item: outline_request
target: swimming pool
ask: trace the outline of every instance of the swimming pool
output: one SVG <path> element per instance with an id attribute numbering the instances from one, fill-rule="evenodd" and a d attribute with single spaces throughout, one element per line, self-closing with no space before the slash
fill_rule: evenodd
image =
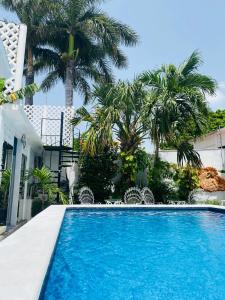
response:
<path id="1" fill-rule="evenodd" d="M 40 299 L 82 299 L 86 299 L 109 299 L 138 299 L 142 300 L 149 299 L 225 299 L 225 214 L 206 209 L 202 210 L 190 210 L 116 209 L 90 209 L 77 209 L 66 211 L 56 247 L 45 282 Z"/>

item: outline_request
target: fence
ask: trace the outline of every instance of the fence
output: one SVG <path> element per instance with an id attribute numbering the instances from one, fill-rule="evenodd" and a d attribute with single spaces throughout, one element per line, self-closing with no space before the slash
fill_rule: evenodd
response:
<path id="1" fill-rule="evenodd" d="M 63 135 L 63 145 L 72 147 L 73 137 L 73 127 L 70 122 L 74 115 L 74 107 L 49 106 L 43 105 L 44 106 L 28 105 L 24 106 L 24 110 L 33 126 L 36 131 L 41 138 L 44 145 L 55 146 L 59 146 L 60 140 L 61 112 L 65 113 L 64 114 Z"/>

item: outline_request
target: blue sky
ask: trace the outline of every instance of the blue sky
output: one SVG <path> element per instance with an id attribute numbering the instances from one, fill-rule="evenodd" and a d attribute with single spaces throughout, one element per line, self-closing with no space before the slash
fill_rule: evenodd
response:
<path id="1" fill-rule="evenodd" d="M 140 36 L 140 43 L 136 48 L 124 49 L 129 59 L 129 67 L 125 70 L 115 70 L 116 78 L 132 80 L 136 74 L 138 74 L 144 70 L 155 68 L 163 63 L 181 63 L 193 50 L 198 49 L 201 53 L 205 63 L 201 68 L 201 72 L 205 73 L 213 77 L 218 81 L 219 87 L 216 97 L 209 98 L 211 109 L 221 108 L 225 108 L 225 0 L 190 0 L 186 1 L 178 0 L 143 0 L 139 1 L 127 0 L 108 0 L 103 7 L 110 15 L 130 25 L 137 31 Z M 60 84 L 45 95 L 41 93 L 35 97 L 35 104 L 45 103 L 59 105 L 64 105 L 64 87 Z M 16 18 L 0 9 L 0 19 L 14 19 Z M 82 98 L 76 94 L 74 100 L 76 108 L 82 104 Z"/>

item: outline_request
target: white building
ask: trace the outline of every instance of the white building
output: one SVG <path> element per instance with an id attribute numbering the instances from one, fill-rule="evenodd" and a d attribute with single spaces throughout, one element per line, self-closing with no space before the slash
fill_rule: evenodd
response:
<path id="1" fill-rule="evenodd" d="M 8 200 L 6 206 L 0 205 L 0 225 L 6 218 L 6 223 L 8 227 L 15 226 L 19 221 L 29 219 L 31 215 L 31 202 L 29 188 L 29 182 L 21 179 L 26 171 L 45 165 L 55 174 L 56 183 L 60 185 L 63 180 L 66 180 L 66 168 L 70 166 L 77 158 L 77 153 L 72 151 L 73 141 L 73 128 L 69 121 L 73 115 L 74 108 L 40 106 L 27 106 L 23 107 L 19 102 L 15 104 L 5 104 L 0 107 L 0 166 L 0 179 L 4 170 L 11 170 L 10 184 Z M 26 26 L 0 21 L 0 40 L 1 44 L 0 51 L 0 78 L 6 74 L 10 74 L 6 81 L 6 94 L 19 90 L 22 86 L 23 69 L 26 38 Z M 8 70 L 7 62 L 8 61 L 10 70 Z M 4 71 L 2 67 L 4 61 Z"/>
<path id="2" fill-rule="evenodd" d="M 225 169 L 225 128 L 221 128 L 220 130 L 214 131 L 207 134 L 197 139 L 194 143 L 194 148 L 199 154 L 201 158 L 204 167 L 209 167 L 207 166 L 213 167 L 220 171 Z M 177 155 L 176 151 L 172 150 L 168 150 L 168 151 L 161 150 L 160 153 L 161 158 L 171 163 L 176 163 L 177 161 Z"/>

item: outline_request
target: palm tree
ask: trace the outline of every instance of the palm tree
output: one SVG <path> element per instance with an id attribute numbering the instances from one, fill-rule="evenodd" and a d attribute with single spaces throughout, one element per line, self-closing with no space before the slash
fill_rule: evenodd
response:
<path id="1" fill-rule="evenodd" d="M 45 45 L 49 37 L 49 33 L 46 27 L 46 21 L 48 17 L 49 12 L 53 10 L 54 4 L 54 0 L 25 0 L 27 1 L 19 0 L 2 0 L 0 4 L 10 11 L 15 12 L 21 23 L 27 24 L 27 32 L 26 55 L 26 69 L 25 73 L 26 79 L 26 85 L 30 85 L 34 83 L 34 56 L 33 54 L 36 48 L 40 45 Z M 29 105 L 33 105 L 33 96 L 31 95 L 26 97 L 25 104 Z"/>
<path id="2" fill-rule="evenodd" d="M 91 92 L 91 88 L 90 84 L 92 80 L 97 81 L 104 81 L 109 82 L 113 80 L 111 69 L 108 64 L 107 60 L 104 58 L 105 54 L 103 49 L 98 45 L 93 45 L 88 43 L 81 48 L 80 47 L 79 56 L 74 63 L 73 74 L 73 80 L 71 89 L 71 97 L 67 97 L 67 91 L 65 97 L 66 101 L 66 106 L 73 106 L 73 90 L 78 91 L 84 98 L 84 103 L 86 104 L 90 98 Z M 38 72 L 46 71 L 47 69 L 48 73 L 40 87 L 43 91 L 47 92 L 49 90 L 60 80 L 67 86 L 66 82 L 67 82 L 66 78 L 67 70 L 67 64 L 61 55 L 66 51 L 66 40 L 57 46 L 55 45 L 54 49 L 45 49 L 39 48 L 34 51 L 34 54 L 36 58 L 36 63 L 33 69 Z M 65 87 L 65 91 L 67 90 Z"/>
<path id="3" fill-rule="evenodd" d="M 48 51 L 42 50 L 37 51 L 36 56 L 38 63 L 37 69 L 42 70 L 47 68 L 49 72 L 41 87 L 47 90 L 60 79 L 65 85 L 66 106 L 73 106 L 73 93 L 74 89 L 84 93 L 86 102 L 90 94 L 90 79 L 96 81 L 112 81 L 112 74 L 111 65 L 121 68 L 126 66 L 127 60 L 124 54 L 119 48 L 120 45 L 131 46 L 135 45 L 138 41 L 138 36 L 131 28 L 109 17 L 97 7 L 103 1 L 95 0 L 59 0 L 54 2 L 57 8 L 52 15 L 48 23 L 50 27 L 50 38 Z"/>
<path id="4" fill-rule="evenodd" d="M 190 57 L 183 63 L 177 67 L 173 65 L 164 65 L 159 69 L 155 71 L 150 71 L 143 73 L 140 77 L 141 82 L 146 85 L 149 95 L 148 100 L 145 106 L 145 116 L 149 123 L 151 140 L 155 146 L 155 157 L 158 159 L 160 144 L 164 142 L 172 142 L 176 145 L 181 144 L 180 137 L 181 130 L 187 126 L 188 121 L 192 121 L 196 129 L 196 135 L 200 135 L 203 131 L 204 126 L 206 121 L 206 117 L 208 110 L 206 99 L 206 94 L 214 95 L 216 88 L 216 82 L 211 78 L 197 72 L 202 61 L 198 52 L 194 51 Z M 187 148 L 187 143 L 185 147 L 178 147 L 178 149 L 187 150 L 190 152 L 191 148 Z M 196 157 L 193 151 L 193 157 Z"/>
<path id="5" fill-rule="evenodd" d="M 184 162 L 188 165 L 186 166 L 188 166 L 196 168 L 201 168 L 202 166 L 201 158 L 200 157 L 199 153 L 195 150 L 194 149 L 193 145 L 187 142 L 188 141 L 183 141 L 176 145 L 177 153 L 177 162 L 178 166 L 182 166 L 183 168 Z"/>
<path id="6" fill-rule="evenodd" d="M 148 127 L 142 121 L 144 105 L 146 94 L 142 84 L 136 80 L 132 83 L 120 81 L 116 84 L 103 84 L 95 87 L 93 95 L 97 103 L 94 107 L 92 113 L 89 113 L 85 107 L 78 109 L 72 122 L 75 126 L 82 122 L 88 122 L 89 126 L 85 134 L 86 138 L 84 145 L 84 150 L 90 154 L 94 155 L 106 147 L 114 145 L 114 138 L 119 145 L 121 152 L 132 154 L 136 151 L 148 134 Z"/>

